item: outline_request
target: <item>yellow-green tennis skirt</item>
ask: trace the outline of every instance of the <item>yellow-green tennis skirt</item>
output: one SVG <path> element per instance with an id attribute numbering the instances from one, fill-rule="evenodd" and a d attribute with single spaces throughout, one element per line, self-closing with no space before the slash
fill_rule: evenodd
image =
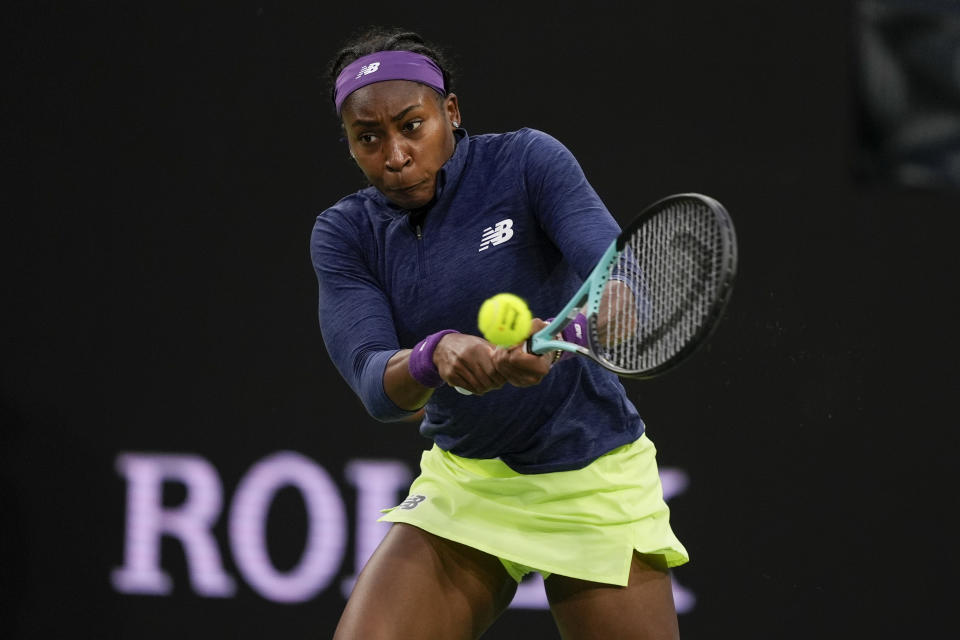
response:
<path id="1" fill-rule="evenodd" d="M 663 555 L 671 568 L 689 561 L 688 553 L 672 531 L 656 465 L 654 444 L 643 434 L 638 440 L 609 452 L 581 470 L 526 475 L 515 472 L 499 459 L 467 459 L 448 453 L 435 445 L 421 456 L 421 475 L 413 481 L 409 495 L 400 505 L 386 510 L 380 521 L 402 522 L 497 556 L 517 582 L 533 570 L 547 577 L 552 574 L 623 586 L 627 584 L 633 551 Z"/>

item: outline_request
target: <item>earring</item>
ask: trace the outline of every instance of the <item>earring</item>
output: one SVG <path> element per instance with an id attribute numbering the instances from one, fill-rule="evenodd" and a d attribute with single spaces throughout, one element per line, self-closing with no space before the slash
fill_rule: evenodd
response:
<path id="1" fill-rule="evenodd" d="M 455 121 L 453 121 L 452 124 L 454 128 L 459 128 L 460 124 L 459 122 Z"/>

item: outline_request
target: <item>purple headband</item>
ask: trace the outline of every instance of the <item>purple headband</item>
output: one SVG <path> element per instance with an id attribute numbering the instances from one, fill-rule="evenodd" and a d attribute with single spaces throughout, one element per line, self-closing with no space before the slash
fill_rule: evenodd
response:
<path id="1" fill-rule="evenodd" d="M 334 99 L 338 115 L 343 103 L 351 93 L 369 84 L 391 80 L 407 80 L 422 83 L 434 89 L 442 96 L 446 95 L 442 72 L 436 63 L 427 56 L 408 51 L 392 50 L 376 52 L 359 58 L 345 67 L 338 76 L 335 85 Z"/>

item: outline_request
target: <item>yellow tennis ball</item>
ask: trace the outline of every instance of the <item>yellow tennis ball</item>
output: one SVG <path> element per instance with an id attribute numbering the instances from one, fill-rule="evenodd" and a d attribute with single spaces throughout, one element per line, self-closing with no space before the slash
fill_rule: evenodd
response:
<path id="1" fill-rule="evenodd" d="M 516 295 L 508 293 L 500 293 L 484 301 L 479 310 L 478 317 L 478 327 L 485 338 L 490 342 L 498 346 L 509 347 L 520 343 L 528 337 L 532 322 L 532 313 L 524 300 Z"/>

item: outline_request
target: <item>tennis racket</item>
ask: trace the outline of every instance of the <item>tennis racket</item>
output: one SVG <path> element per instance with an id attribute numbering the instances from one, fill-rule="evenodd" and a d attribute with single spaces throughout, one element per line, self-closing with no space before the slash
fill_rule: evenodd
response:
<path id="1" fill-rule="evenodd" d="M 688 358 L 713 332 L 731 295 L 737 268 L 737 245 L 733 223 L 725 208 L 712 198 L 697 193 L 683 193 L 666 197 L 649 206 L 627 225 L 606 251 L 586 281 L 550 324 L 528 338 L 524 347 L 528 352 L 540 354 L 556 350 L 578 353 L 623 377 L 652 378 L 670 370 Z M 560 338 L 572 322 L 580 326 L 570 328 L 586 332 L 572 341 Z"/>

